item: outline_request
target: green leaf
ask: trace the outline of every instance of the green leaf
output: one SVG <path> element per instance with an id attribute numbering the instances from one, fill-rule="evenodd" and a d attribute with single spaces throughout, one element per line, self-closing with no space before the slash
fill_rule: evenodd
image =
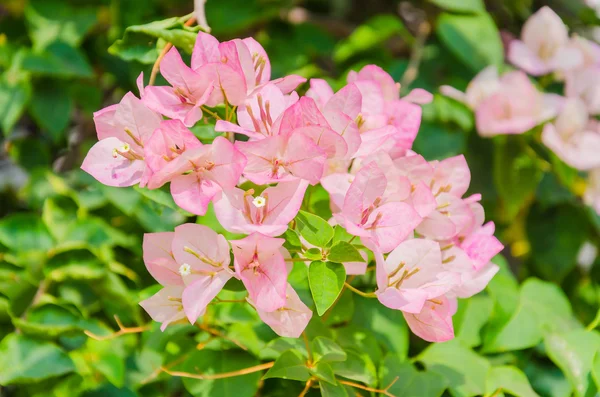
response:
<path id="1" fill-rule="evenodd" d="M 344 351 L 352 351 L 360 353 L 366 353 L 375 365 L 379 365 L 379 364 L 383 357 L 383 351 L 375 334 L 364 328 L 362 328 L 351 324 L 340 328 L 335 328 L 335 341 L 342 347 Z M 350 296 L 354 295 L 347 291 Z M 336 306 L 340 304 L 339 301 Z"/>
<path id="2" fill-rule="evenodd" d="M 440 397 L 448 385 L 444 376 L 428 371 L 419 371 L 411 364 L 407 362 L 402 362 L 395 356 L 390 355 L 385 358 L 380 368 L 380 387 L 386 387 L 394 382 L 389 390 L 390 394 L 399 397 L 418 397 L 422 396 L 433 397 Z"/>
<path id="3" fill-rule="evenodd" d="M 504 58 L 504 54 L 503 47 L 498 30 L 493 20 L 489 14 L 485 13 L 474 15 L 459 15 L 446 13 L 442 13 L 438 18 L 436 31 L 439 38 L 453 54 L 476 73 L 489 65 L 502 65 Z"/>
<path id="4" fill-rule="evenodd" d="M 442 343 L 432 344 L 418 356 L 418 360 L 424 364 L 428 371 L 440 374 L 446 378 L 453 396 L 467 397 L 485 394 L 486 388 L 485 382 L 490 366 L 489 362 L 484 358 L 478 355 L 471 350 L 463 346 L 456 339 L 448 342 Z"/>
<path id="5" fill-rule="evenodd" d="M 310 248 L 302 254 L 305 258 L 313 260 L 321 260 L 323 257 L 321 250 L 318 248 Z"/>
<path id="6" fill-rule="evenodd" d="M 377 385 L 377 369 L 367 352 L 347 351 L 347 359 L 344 361 L 332 362 L 331 365 L 335 374 L 341 376 L 357 381 L 362 382 L 373 387 Z"/>
<path id="7" fill-rule="evenodd" d="M 384 345 L 386 349 L 394 353 L 402 360 L 406 359 L 408 354 L 409 340 L 409 331 L 401 311 L 390 309 L 382 305 L 377 299 L 373 299 L 356 296 L 354 297 L 355 309 L 355 314 L 352 320 L 353 324 L 359 327 L 367 329 Z"/>
<path id="8" fill-rule="evenodd" d="M 182 209 L 175 203 L 173 198 L 171 194 L 163 190 L 159 189 L 152 189 L 142 188 L 136 185 L 133 189 L 150 200 L 156 203 L 177 211 L 186 216 L 192 216 L 194 215 Z"/>
<path id="9" fill-rule="evenodd" d="M 346 274 L 344 266 L 338 263 L 315 261 L 310 264 L 309 271 L 309 282 L 311 291 L 319 316 L 323 315 L 331 306 L 335 301 L 343 288 L 346 278 Z"/>
<path id="10" fill-rule="evenodd" d="M 30 105 L 30 111 L 39 126 L 50 132 L 52 139 L 56 142 L 63 138 L 63 132 L 68 125 L 71 117 L 71 112 L 73 108 L 73 103 L 67 91 L 58 84 L 49 81 L 40 84 L 36 84 L 35 92 Z"/>
<path id="11" fill-rule="evenodd" d="M 310 374 L 306 365 L 305 360 L 296 350 L 288 350 L 278 357 L 274 365 L 263 377 L 263 379 L 276 378 L 280 378 L 292 380 L 296 380 L 305 382 L 310 378 Z"/>
<path id="12" fill-rule="evenodd" d="M 54 242 L 48 230 L 38 215 L 30 213 L 16 213 L 6 217 L 0 221 L 0 243 L 12 250 L 17 252 L 36 251 L 48 251 L 54 246 Z"/>
<path id="13" fill-rule="evenodd" d="M 372 49 L 395 35 L 401 35 L 410 42 L 412 37 L 402 22 L 398 17 L 390 15 L 379 15 L 369 19 L 363 24 L 358 27 L 345 39 L 340 42 L 334 51 L 333 57 L 336 62 L 344 62 L 350 58 L 362 52 Z"/>
<path id="14" fill-rule="evenodd" d="M 360 254 L 358 250 L 352 245 L 345 241 L 341 241 L 332 246 L 327 257 L 329 261 L 341 263 L 348 262 L 365 262 L 364 258 Z"/>
<path id="15" fill-rule="evenodd" d="M 318 379 L 322 380 L 331 384 L 337 384 L 335 376 L 331 366 L 327 363 L 323 362 L 318 362 L 316 365 L 309 367 L 309 372 L 313 375 L 317 377 Z"/>
<path id="16" fill-rule="evenodd" d="M 49 45 L 42 51 L 30 52 L 24 56 L 22 63 L 23 70 L 28 71 L 36 75 L 45 76 L 50 76 L 62 78 L 87 78 L 92 77 L 93 71 L 86 58 L 80 50 L 69 45 L 63 42 L 57 41 Z"/>
<path id="17" fill-rule="evenodd" d="M 20 118 L 30 98 L 32 89 L 28 79 L 11 79 L 6 73 L 0 77 L 0 125 L 6 137 L 11 132 L 14 125 Z"/>
<path id="18" fill-rule="evenodd" d="M 220 35 L 231 35 L 237 32 L 246 30 L 254 26 L 264 25 L 267 21 L 279 17 L 279 12 L 282 5 L 282 0 L 272 0 L 267 3 L 259 1 L 233 0 L 221 0 L 217 2 L 207 2 L 205 7 L 207 20 L 209 21 L 212 29 L 212 33 L 218 37 Z"/>
<path id="19" fill-rule="evenodd" d="M 544 211 L 536 205 L 532 207 L 527 217 L 526 230 L 531 246 L 531 257 L 536 270 L 547 279 L 560 282 L 577 266 L 577 256 L 582 245 L 589 237 L 589 225 L 585 213 L 578 208 L 570 205 L 561 205 Z"/>
<path id="20" fill-rule="evenodd" d="M 568 331 L 577 325 L 573 320 L 570 304 L 561 289 L 557 286 L 531 277 L 521 287 L 517 306 L 510 312 L 503 313 L 492 321 L 484 337 L 483 351 L 488 352 L 500 352 L 523 349 L 535 346 L 541 342 L 545 331 Z"/>
<path id="21" fill-rule="evenodd" d="M 462 131 L 450 126 L 437 123 L 423 122 L 418 135 L 414 142 L 415 150 L 421 154 L 428 160 L 439 160 L 460 154 L 465 152 L 466 146 L 466 135 Z"/>
<path id="22" fill-rule="evenodd" d="M 586 396 L 591 379 L 590 374 L 592 370 L 596 353 L 600 348 L 600 334 L 594 331 L 577 330 L 562 334 L 555 333 L 546 335 L 544 339 L 544 344 L 549 358 L 563 371 L 575 391 L 575 396 Z"/>
<path id="23" fill-rule="evenodd" d="M 191 53 L 194 45 L 197 34 L 188 28 L 184 27 L 184 21 L 180 18 L 174 17 L 163 20 L 151 22 L 147 24 L 130 26 L 125 29 L 123 39 L 117 40 L 108 50 L 110 54 L 118 56 L 127 61 L 138 61 L 142 63 L 149 64 L 153 63 L 158 56 L 157 46 L 151 39 L 161 39 L 165 42 L 170 42 L 180 50 Z"/>
<path id="24" fill-rule="evenodd" d="M 441 8 L 451 11 L 461 12 L 478 13 L 485 12 L 485 6 L 482 0 L 428 0 Z"/>
<path id="25" fill-rule="evenodd" d="M 318 247 L 325 248 L 332 239 L 334 235 L 334 231 L 332 226 L 328 224 L 325 220 L 317 216 L 304 211 L 299 211 L 297 217 L 295 218 L 299 232 L 305 238 L 307 242 Z"/>
<path id="26" fill-rule="evenodd" d="M 459 300 L 459 307 L 457 312 L 453 318 L 454 327 L 456 336 L 465 346 L 473 348 L 480 345 L 482 341 L 480 334 L 481 329 L 487 322 L 491 313 L 493 305 L 493 300 L 486 296 L 479 295 L 463 300 Z"/>
<path id="27" fill-rule="evenodd" d="M 334 385 L 328 382 L 319 381 L 319 386 L 321 393 L 322 397 L 350 397 L 344 385 L 340 384 Z"/>
<path id="28" fill-rule="evenodd" d="M 48 44 L 56 40 L 60 40 L 65 42 L 74 47 L 79 46 L 87 32 L 93 27 L 96 22 L 96 11 L 94 8 L 81 6 L 73 7 L 63 1 L 51 0 L 33 0 L 28 2 L 25 12 L 25 17 L 28 23 L 31 38 L 36 48 L 43 48 Z"/>
<path id="29" fill-rule="evenodd" d="M 13 323 L 21 329 L 23 333 L 40 339 L 55 338 L 85 329 L 87 324 L 76 311 L 54 304 L 44 304 L 28 310 L 25 319 L 17 318 L 13 318 Z"/>
<path id="30" fill-rule="evenodd" d="M 74 371 L 75 367 L 68 355 L 52 343 L 40 342 L 22 335 L 12 334 L 4 338 L 0 344 L 0 377 L 0 384 L 4 385 L 30 383 L 57 376 Z"/>
<path id="31" fill-rule="evenodd" d="M 532 199 L 543 174 L 537 163 L 537 158 L 532 156 L 532 154 L 524 149 L 525 142 L 518 138 L 516 139 L 497 139 L 494 141 L 495 145 L 494 158 L 494 183 L 503 202 L 505 213 L 505 217 L 509 220 L 513 220 L 527 202 Z"/>
<path id="32" fill-rule="evenodd" d="M 540 397 L 532 388 L 526 376 L 519 368 L 511 366 L 500 366 L 498 367 L 493 367 L 488 374 L 486 381 L 486 389 L 488 395 L 493 395 L 499 388 L 503 392 L 507 392 L 513 395 L 521 397 Z"/>
<path id="33" fill-rule="evenodd" d="M 260 364 L 254 357 L 242 351 L 237 350 L 215 351 L 205 349 L 201 351 L 194 351 L 183 364 L 184 371 L 193 373 L 212 374 L 235 371 Z M 188 392 L 195 396 L 207 397 L 212 396 L 235 397 L 252 397 L 257 393 L 261 372 L 256 372 L 250 374 L 223 379 L 213 380 L 199 380 L 187 378 L 183 378 L 183 383 Z"/>
<path id="34" fill-rule="evenodd" d="M 342 361 L 346 360 L 346 354 L 339 345 L 332 340 L 324 337 L 318 336 L 311 341 L 312 350 L 313 356 L 315 362 L 323 362 Z"/>
<path id="35" fill-rule="evenodd" d="M 105 376 L 108 381 L 117 387 L 121 387 L 124 385 L 125 377 L 125 365 L 123 359 L 118 354 L 108 351 L 96 356 L 97 357 L 92 364 L 95 368 L 97 370 Z"/>

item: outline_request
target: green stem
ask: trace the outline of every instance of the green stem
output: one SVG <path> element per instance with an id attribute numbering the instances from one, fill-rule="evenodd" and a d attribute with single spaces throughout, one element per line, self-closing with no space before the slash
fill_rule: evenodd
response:
<path id="1" fill-rule="evenodd" d="M 375 293 L 366 293 L 357 289 L 351 285 L 349 283 L 345 282 L 345 286 L 350 290 L 357 294 L 362 296 L 366 298 L 375 298 L 377 297 Z"/>

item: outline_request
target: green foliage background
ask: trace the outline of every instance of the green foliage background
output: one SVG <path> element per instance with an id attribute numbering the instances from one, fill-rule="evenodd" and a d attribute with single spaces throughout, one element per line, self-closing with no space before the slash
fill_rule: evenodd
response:
<path id="1" fill-rule="evenodd" d="M 0 5 L 0 129 L 3 133 L 0 167 L 0 396 L 36 397 L 89 396 L 298 396 L 309 376 L 317 376 L 320 389 L 312 389 L 308 395 L 348 396 L 372 394 L 337 383 L 335 377 L 381 389 L 399 377 L 388 393 L 398 396 L 594 396 L 600 386 L 600 335 L 594 329 L 598 321 L 600 264 L 598 260 L 589 268 L 577 266 L 577 254 L 584 243 L 600 244 L 600 216 L 580 202 L 585 183 L 582 176 L 548 153 L 536 140 L 539 130 L 519 136 L 483 140 L 476 134 L 472 112 L 462 105 L 436 93 L 433 103 L 426 106 L 415 150 L 430 160 L 465 153 L 473 173 L 472 192 L 482 192 L 487 217 L 495 221 L 506 251 L 494 260 L 503 268 L 483 293 L 461 303 L 455 319 L 456 340 L 431 346 L 411 336 L 400 313 L 345 290 L 332 311 L 319 305 L 307 332 L 316 365 L 307 369 L 304 341 L 276 337 L 246 306 L 227 303 L 211 306 L 204 326 L 177 325 L 162 333 L 137 304 L 158 289 L 141 262 L 141 240 L 144 232 L 169 231 L 185 221 L 209 224 L 223 234 L 213 214 L 196 220 L 177 208 L 166 191 L 106 188 L 78 169 L 84 155 L 96 139 L 91 114 L 131 90 L 140 71 L 148 73 L 161 48 L 170 40 L 183 50 L 191 50 L 196 29 L 183 27 L 181 17 L 193 11 L 189 0 L 1 0 Z M 548 3 L 576 30 L 599 23 L 594 14 L 577 1 L 465 0 L 394 1 L 388 0 L 207 0 L 208 20 L 219 40 L 252 34 L 268 49 L 275 77 L 290 73 L 327 78 L 335 88 L 343 85 L 347 71 L 374 62 L 406 84 L 402 91 L 419 86 L 435 93 L 442 83 L 462 88 L 487 64 L 504 64 L 499 28 L 517 35 L 525 19 L 540 6 Z M 160 368 L 206 374 L 232 371 L 276 360 L 273 369 L 224 380 L 183 379 L 162 373 Z M 290 279 L 303 300 L 313 306 L 306 266 L 296 264 Z M 304 207 L 324 218 L 330 216 L 326 196 L 316 188 Z M 144 332 L 95 341 L 84 332 L 114 337 L 115 315 L 128 327 L 149 327 Z M 233 284 L 219 297 L 232 300 L 240 297 Z M 214 135 L 209 127 L 193 131 L 204 140 Z M 372 285 L 369 275 L 356 280 L 359 284 Z M 327 272 L 326 263 L 313 271 Z"/>

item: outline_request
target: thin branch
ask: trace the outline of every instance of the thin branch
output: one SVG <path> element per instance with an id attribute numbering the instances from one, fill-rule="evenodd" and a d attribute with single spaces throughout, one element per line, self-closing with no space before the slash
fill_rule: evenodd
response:
<path id="1" fill-rule="evenodd" d="M 314 378 L 309 378 L 309 379 L 306 383 L 305 387 L 301 393 L 300 393 L 298 397 L 304 397 L 308 392 L 310 388 L 311 387 L 314 380 Z"/>
<path id="2" fill-rule="evenodd" d="M 422 58 L 424 45 L 431 31 L 431 26 L 428 21 L 424 21 L 419 25 L 416 38 L 411 55 L 408 66 L 401 80 L 401 87 L 405 89 L 417 78 L 419 66 Z"/>
<path id="3" fill-rule="evenodd" d="M 586 328 L 587 331 L 591 331 L 598 327 L 599 324 L 600 326 L 600 309 L 599 309 L 594 319 L 593 320 Z"/>
<path id="4" fill-rule="evenodd" d="M 149 325 L 145 326 L 135 327 L 125 327 L 121 322 L 116 314 L 114 317 L 120 330 L 108 335 L 102 336 L 97 335 L 88 330 L 85 330 L 84 333 L 89 337 L 93 339 L 101 341 L 104 340 L 110 340 L 125 334 L 140 333 L 150 329 Z"/>
<path id="5" fill-rule="evenodd" d="M 310 262 L 314 261 L 314 259 L 300 258 L 286 258 L 285 261 L 288 262 Z"/>
<path id="6" fill-rule="evenodd" d="M 195 379 L 206 380 L 222 379 L 227 378 L 244 375 L 261 371 L 273 367 L 275 361 L 270 362 L 247 368 L 230 372 L 208 375 L 196 374 L 184 372 L 176 371 L 170 371 L 165 367 L 161 367 L 162 371 L 173 376 L 183 377 Z"/>
<path id="7" fill-rule="evenodd" d="M 201 108 L 202 111 L 209 114 L 211 116 L 217 120 L 222 120 L 222 118 L 216 113 L 208 109 L 206 106 L 202 105 Z"/>
<path id="8" fill-rule="evenodd" d="M 370 392 L 379 393 L 383 394 L 389 397 L 395 397 L 394 395 L 389 392 L 389 390 L 396 382 L 399 378 L 398 375 L 386 388 L 382 389 L 377 389 L 365 386 L 361 384 L 349 381 L 342 380 L 338 379 L 339 383 Z"/>
<path id="9" fill-rule="evenodd" d="M 314 363 L 313 362 L 313 357 L 308 338 L 305 332 L 303 330 L 302 335 L 305 345 L 306 348 L 309 361 L 310 364 Z"/>
<path id="10" fill-rule="evenodd" d="M 169 42 L 165 46 L 159 55 L 153 66 L 150 77 L 148 85 L 154 85 L 160 66 L 162 60 L 173 46 L 173 44 Z M 193 25 L 196 21 L 196 17 L 191 17 L 183 26 L 189 26 Z"/>
<path id="11" fill-rule="evenodd" d="M 159 367 L 154 371 L 146 378 L 139 383 L 143 385 L 146 384 L 150 382 L 160 375 L 163 371 L 163 367 Z M 188 355 L 189 354 L 185 354 L 172 362 L 166 365 L 164 368 L 171 368 L 187 359 Z"/>
<path id="12" fill-rule="evenodd" d="M 347 282 L 345 282 L 345 286 L 349 289 L 355 293 L 362 296 L 366 298 L 375 298 L 377 297 L 375 293 L 367 293 L 359 290 L 351 285 Z"/>

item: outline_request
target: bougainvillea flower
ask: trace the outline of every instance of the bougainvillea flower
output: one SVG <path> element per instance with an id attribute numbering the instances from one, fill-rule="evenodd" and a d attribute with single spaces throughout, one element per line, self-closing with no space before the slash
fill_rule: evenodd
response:
<path id="1" fill-rule="evenodd" d="M 186 318 L 182 304 L 182 300 L 183 286 L 165 286 L 153 296 L 139 303 L 142 307 L 150 316 L 154 321 L 162 323 L 160 328 L 163 332 L 169 324 Z"/>
<path id="2" fill-rule="evenodd" d="M 301 180 L 287 182 L 280 182 L 277 186 L 269 187 L 259 194 L 255 194 L 253 189 L 247 191 L 237 188 L 222 192 L 215 200 L 214 207 L 216 215 L 221 225 L 227 230 L 234 233 L 250 234 L 256 231 L 267 236 L 277 236 L 287 231 L 288 223 L 298 214 L 309 182 Z"/>
<path id="3" fill-rule="evenodd" d="M 460 242 L 460 247 L 468 256 L 475 270 L 479 270 L 489 263 L 491 259 L 502 251 L 504 247 L 494 235 L 495 230 L 495 226 L 493 222 L 489 222 L 471 233 Z"/>
<path id="4" fill-rule="evenodd" d="M 175 233 L 171 232 L 163 232 L 161 233 L 148 233 L 144 234 L 143 243 L 143 258 L 147 269 L 154 279 L 164 286 L 173 285 L 184 285 L 179 269 L 180 265 L 176 262 L 172 252 L 172 244 Z"/>
<path id="5" fill-rule="evenodd" d="M 333 173 L 322 178 L 320 182 L 323 187 L 329 194 L 332 212 L 336 213 L 341 211 L 344 203 L 345 197 L 350 186 L 354 179 L 354 175 L 347 173 Z"/>
<path id="6" fill-rule="evenodd" d="M 197 224 L 185 224 L 175 228 L 172 246 L 172 250 L 175 260 L 179 266 L 178 270 L 186 286 L 182 294 L 182 302 L 185 313 L 190 322 L 194 323 L 199 316 L 203 315 L 207 306 L 216 296 L 227 282 L 235 274 L 229 269 L 230 257 L 230 250 L 226 239 L 206 226 Z"/>
<path id="7" fill-rule="evenodd" d="M 408 313 L 403 313 L 407 323 L 413 333 L 423 339 L 430 342 L 444 342 L 454 338 L 454 331 L 452 321 L 452 316 L 456 313 L 457 307 L 457 303 L 456 299 L 450 299 L 444 296 L 441 296 L 427 301 L 420 313 L 416 314 Z"/>
<path id="8" fill-rule="evenodd" d="M 312 312 L 300 299 L 298 295 L 291 285 L 287 283 L 286 294 L 286 301 L 283 307 L 269 312 L 263 310 L 257 307 L 257 311 L 261 319 L 279 336 L 286 337 L 298 338 L 302 333 L 308 324 L 312 316 Z M 255 304 L 249 299 L 250 303 Z"/>
<path id="9" fill-rule="evenodd" d="M 110 106 L 95 113 L 94 120 L 99 141 L 91 148 L 83 162 L 81 168 L 102 183 L 109 186 L 123 187 L 138 184 L 144 185 L 149 175 L 144 160 L 144 145 L 161 122 L 163 117 L 149 109 L 129 91 L 123 98 L 119 104 Z"/>
<path id="10" fill-rule="evenodd" d="M 566 96 L 570 98 L 579 98 L 585 103 L 588 112 L 592 115 L 600 115 L 600 66 L 596 65 L 596 66 L 586 68 L 573 73 L 569 73 L 566 78 L 565 91 Z"/>
<path id="11" fill-rule="evenodd" d="M 592 66 L 596 66 L 600 64 L 600 45 L 592 41 L 578 35 L 573 35 L 570 40 L 570 45 L 579 51 L 582 57 L 582 63 L 574 70 L 568 72 L 570 73 L 577 73 L 578 70 Z"/>
<path id="12" fill-rule="evenodd" d="M 212 76 L 215 87 L 208 105 L 215 105 L 226 100 L 230 105 L 239 106 L 253 90 L 270 81 L 271 71 L 270 61 L 262 46 L 252 38 L 236 39 L 221 43 L 211 35 L 199 31 L 192 55 L 191 65 L 193 70 L 200 74 Z M 271 81 L 275 85 L 284 93 L 288 93 L 307 80 L 299 76 L 292 75 Z"/>
<path id="13" fill-rule="evenodd" d="M 465 104 L 475 111 L 480 103 L 495 93 L 500 90 L 501 85 L 497 67 L 494 65 L 490 65 L 477 74 L 477 75 L 468 85 L 465 93 L 462 92 L 450 86 L 445 85 L 440 87 L 441 93 L 456 100 Z"/>
<path id="14" fill-rule="evenodd" d="M 420 217 L 411 205 L 398 201 L 387 201 L 396 195 L 384 196 L 389 183 L 384 173 L 374 161 L 363 167 L 357 174 L 350 186 L 344 200 L 344 204 L 340 213 L 335 214 L 336 220 L 352 235 L 359 236 L 365 245 L 370 248 L 375 247 L 382 252 L 386 253 L 392 250 L 410 234 L 421 221 Z"/>
<path id="15" fill-rule="evenodd" d="M 312 184 L 317 184 L 323 174 L 326 157 L 326 153 L 314 143 L 312 139 L 301 133 L 294 133 L 289 136 L 278 135 L 256 141 L 244 142 L 236 142 L 236 146 L 246 157 L 248 161 L 244 171 L 244 177 L 259 185 L 270 183 L 292 180 L 298 178 L 307 180 Z"/>
<path id="16" fill-rule="evenodd" d="M 231 189 L 236 185 L 246 164 L 246 157 L 239 151 L 226 139 L 222 137 L 216 137 L 212 144 L 200 146 L 184 152 L 153 175 L 148 184 L 149 188 L 157 188 L 171 180 L 170 190 L 175 202 L 182 208 L 190 212 L 200 215 L 204 215 L 209 203 L 215 195 L 223 189 Z"/>
<path id="17" fill-rule="evenodd" d="M 193 126 L 203 115 L 201 106 L 206 104 L 214 90 L 212 76 L 205 73 L 197 73 L 184 63 L 177 49 L 173 46 L 160 63 L 160 70 L 163 77 L 168 81 L 171 86 L 148 86 L 144 88 L 142 100 L 146 106 L 170 118 L 180 120 L 187 126 Z"/>
<path id="18" fill-rule="evenodd" d="M 442 265 L 442 257 L 439 244 L 433 241 L 424 239 L 411 239 L 403 242 L 390 253 L 386 259 L 379 253 L 375 252 L 377 267 L 377 281 L 378 285 L 377 296 L 380 302 L 387 307 L 405 312 L 417 314 L 421 311 L 426 300 L 435 298 L 447 292 L 460 283 L 460 276 L 456 273 L 445 271 Z"/>
<path id="19" fill-rule="evenodd" d="M 521 32 L 521 40 L 515 40 L 510 43 L 508 51 L 508 58 L 510 62 L 531 75 L 538 76 L 559 70 L 564 71 L 580 65 L 583 60 L 582 54 L 575 48 L 569 45 L 568 29 L 561 19 L 551 8 L 544 6 L 530 17 L 524 25 Z"/>
<path id="20" fill-rule="evenodd" d="M 157 172 L 164 167 L 170 162 L 187 150 L 202 146 L 200 142 L 190 130 L 179 120 L 164 120 L 148 140 L 144 147 L 145 162 L 152 172 Z"/>
<path id="21" fill-rule="evenodd" d="M 562 104 L 562 98 L 554 94 L 543 94 L 539 92 L 523 72 L 518 71 L 505 74 L 501 78 L 501 89 L 480 103 L 476 111 L 476 123 L 479 134 L 485 137 L 489 137 L 501 134 L 521 134 L 557 115 Z"/>
<path id="22" fill-rule="evenodd" d="M 544 128 L 542 135 L 542 140 L 546 146 L 552 150 L 559 158 L 569 165 L 580 170 L 587 170 L 600 167 L 600 125 L 595 120 L 590 120 L 584 103 L 575 97 L 567 100 L 561 112 L 554 122 L 547 124 Z"/>
<path id="23" fill-rule="evenodd" d="M 234 263 L 235 271 L 244 284 L 249 293 L 249 297 L 257 308 L 266 312 L 271 312 L 286 306 L 286 291 L 288 270 L 281 249 L 285 239 L 268 237 L 258 233 L 254 233 L 241 240 L 230 241 L 232 246 L 235 259 Z"/>

